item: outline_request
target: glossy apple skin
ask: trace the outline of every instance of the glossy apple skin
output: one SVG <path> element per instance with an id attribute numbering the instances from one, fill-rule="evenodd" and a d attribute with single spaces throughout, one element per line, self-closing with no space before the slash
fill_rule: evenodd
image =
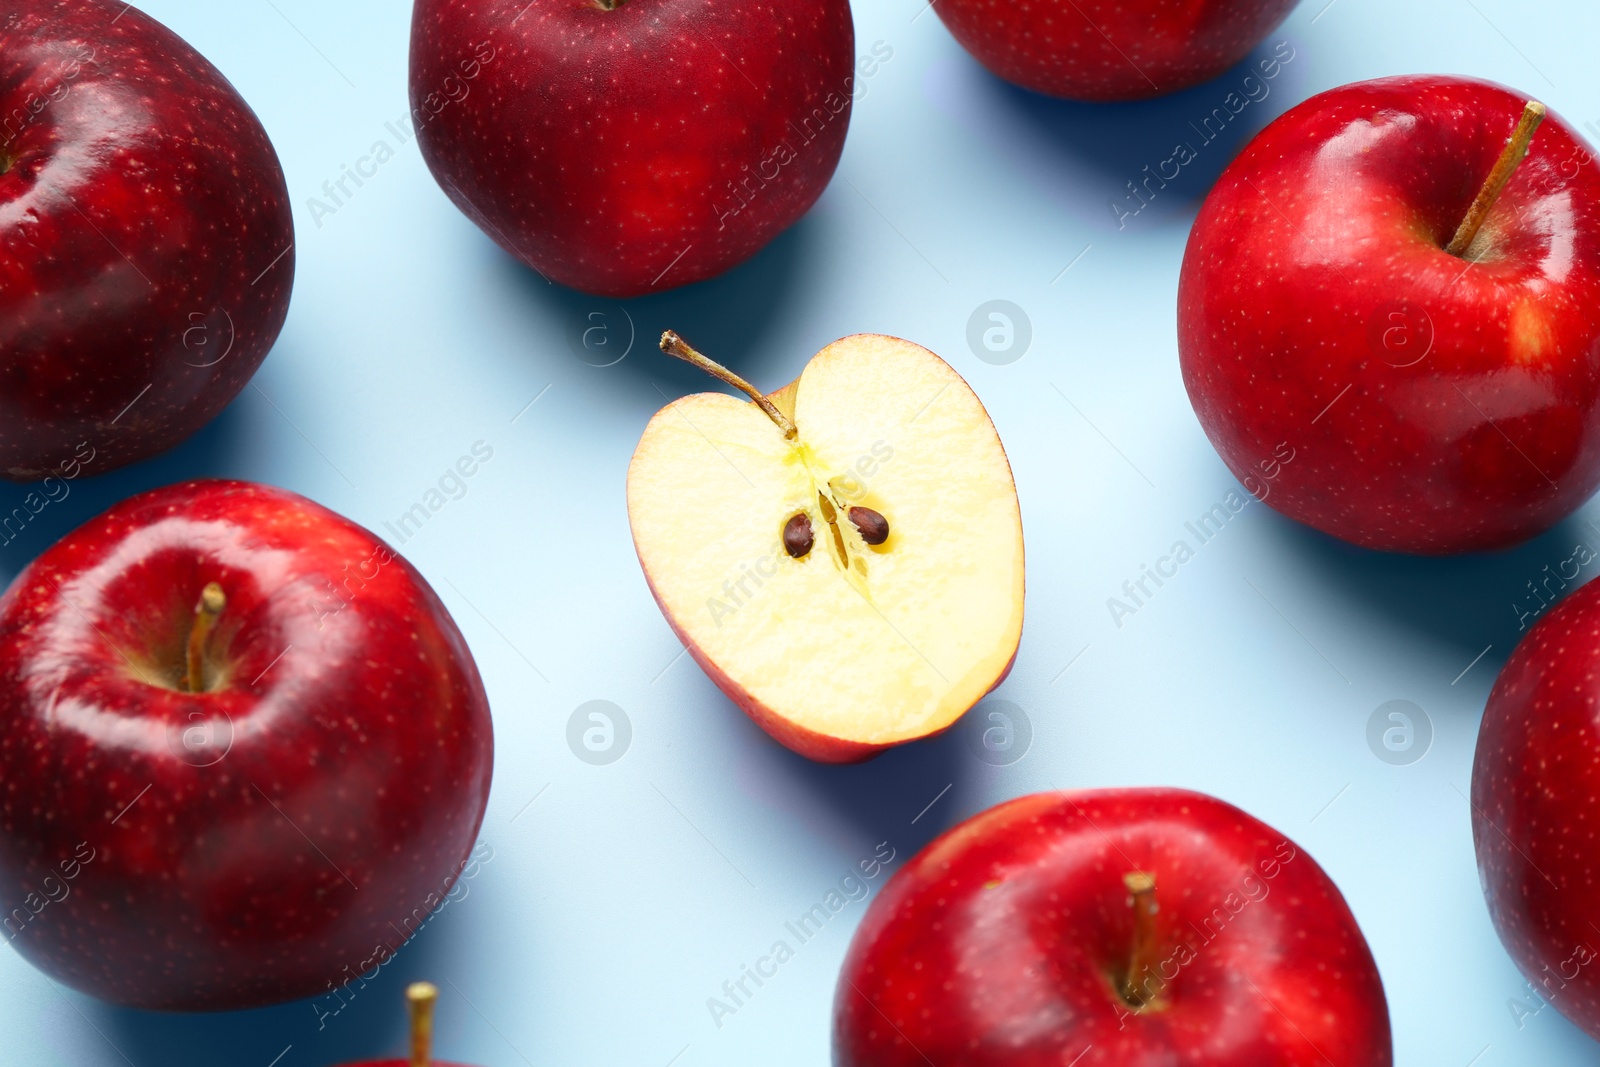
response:
<path id="1" fill-rule="evenodd" d="M 962 46 L 995 75 L 1035 92 L 1085 101 L 1118 101 L 1139 99 L 1175 92 L 1215 77 L 1240 61 L 1285 19 L 1297 0 L 1033 0 L 939 0 L 932 7 Z"/>
<path id="2" fill-rule="evenodd" d="M 0 18 L 0 305 L 0 477 L 27 482 L 58 473 L 80 448 L 96 457 L 82 472 L 95 475 L 171 448 L 210 421 L 242 390 L 279 335 L 287 314 L 294 271 L 292 210 L 278 158 L 257 118 L 222 74 L 174 33 L 134 8 L 112 0 L 10 0 Z"/>
<path id="3" fill-rule="evenodd" d="M 409 75 L 412 111 L 424 157 L 449 198 L 500 245 L 548 279 L 591 293 L 623 298 L 710 278 L 747 259 L 802 216 L 824 190 L 842 153 L 855 85 L 854 34 L 848 0 L 793 0 L 777 5 L 718 0 L 628 0 L 609 12 L 592 0 L 416 0 Z"/>
<path id="4" fill-rule="evenodd" d="M 1171 788 L 1036 794 L 1003 803 L 946 832 L 896 872 L 869 909 L 848 950 L 835 998 L 835 1067 L 907 1067 L 934 1063 L 981 1067 L 1382 1067 L 1393 1064 L 1388 1008 L 1371 953 L 1339 891 L 1312 858 L 1278 832 L 1221 800 Z M 1133 911 L 1122 877 L 1135 869 L 1154 873 L 1168 1006 L 1161 1011 L 1131 1012 L 1112 985 L 1133 953 Z"/>
<path id="5" fill-rule="evenodd" d="M 1470 262 L 1443 252 L 1523 111 L 1525 97 L 1490 83 L 1453 77 L 1409 76 L 1348 85 L 1314 97 L 1269 125 L 1225 172 L 1200 211 L 1185 254 L 1179 289 L 1178 328 L 1183 377 L 1200 423 L 1230 470 L 1252 487 L 1280 447 L 1295 455 L 1273 478 L 1266 502 L 1288 516 L 1352 543 L 1381 550 L 1441 554 L 1508 546 L 1545 530 L 1573 511 L 1600 486 L 1600 168 L 1568 124 L 1551 114 L 1494 210 Z"/>
<path id="6" fill-rule="evenodd" d="M 492 733 L 486 694 L 467 646 L 439 599 L 410 565 L 357 525 L 288 491 L 237 481 L 197 481 L 158 489 L 125 501 L 62 539 L 22 572 L 0 601 L 0 897 L 12 946 L 55 980 L 115 1003 L 167 1010 L 234 1010 L 326 992 L 396 951 L 454 883 L 474 842 L 491 785 Z M 229 598 L 209 646 L 227 673 L 220 687 L 196 695 L 174 689 L 196 600 L 206 581 L 219 581 Z M 63 882 L 62 863 L 86 850 L 94 855 Z M 61 896 L 18 924 L 47 894 Z"/>
<path id="7" fill-rule="evenodd" d="M 1593 1037 L 1600 1039 L 1600 935 L 1592 924 L 1600 911 L 1600 817 L 1594 802 L 1600 791 L 1600 621 L 1600 584 L 1590 582 L 1576 591 L 1530 630 L 1510 657 L 1494 686 L 1481 722 L 1471 781 L 1473 833 L 1481 879 L 1493 924 L 1510 955 L 1541 996 Z"/>

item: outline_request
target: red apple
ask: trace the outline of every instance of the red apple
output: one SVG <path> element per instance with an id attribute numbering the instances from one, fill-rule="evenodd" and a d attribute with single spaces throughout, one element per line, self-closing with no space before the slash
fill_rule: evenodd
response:
<path id="1" fill-rule="evenodd" d="M 1173 92 L 1212 79 L 1240 61 L 1286 17 L 1296 0 L 1036 0 L 1030 4 L 1006 0 L 937 0 L 931 5 L 960 44 L 994 74 L 1025 88 L 1050 95 L 1088 101 L 1134 100 Z"/>
<path id="2" fill-rule="evenodd" d="M 714 276 L 750 257 L 803 215 L 826 187 L 843 150 L 855 82 L 854 36 L 848 0 L 789 0 L 782 4 L 727 3 L 722 0 L 416 0 L 409 73 L 412 115 L 424 157 L 449 198 L 503 247 L 551 280 L 592 293 L 623 297 L 679 286 Z"/>
<path id="3" fill-rule="evenodd" d="M 1514 651 L 1495 684 L 1481 723 L 1471 781 L 1472 827 L 1481 879 L 1493 924 L 1514 961 L 1543 998 L 1592 1036 L 1600 1039 L 1600 902 L 1600 821 L 1594 802 L 1600 791 L 1600 595 L 1600 583 L 1588 582 L 1534 626 Z"/>
<path id="4" fill-rule="evenodd" d="M 667 331 L 660 347 L 746 394 L 753 404 L 716 391 L 682 397 L 660 410 L 647 425 L 629 466 L 627 489 L 629 522 L 646 582 L 673 631 L 715 684 L 773 738 L 799 754 L 823 762 L 855 762 L 947 730 L 1008 675 L 1020 645 L 1025 605 L 1025 545 L 1015 485 L 1004 447 L 978 396 L 951 367 L 931 351 L 899 338 L 859 333 L 824 347 L 791 384 L 768 395 Z"/>
<path id="5" fill-rule="evenodd" d="M 1537 127 L 1542 109 L 1496 84 L 1454 77 L 1406 76 L 1348 85 L 1316 96 L 1269 125 L 1222 175 L 1195 222 L 1180 276 L 1178 319 L 1182 371 L 1200 423 L 1230 469 L 1250 487 L 1271 477 L 1270 507 L 1337 537 L 1371 548 L 1433 554 L 1501 547 L 1538 534 L 1572 512 L 1600 486 L 1600 170 L 1573 129 L 1553 115 Z"/>
<path id="6" fill-rule="evenodd" d="M 1388 1010 L 1374 960 L 1343 897 L 1315 861 L 1280 833 L 1228 804 L 1202 794 L 1170 789 L 1126 789 L 1029 795 L 994 807 L 943 834 L 894 875 L 870 907 L 850 945 L 835 998 L 834 1047 L 836 1067 L 922 1067 L 929 1063 L 989 1067 L 1386 1067 L 1393 1062 Z"/>
<path id="7" fill-rule="evenodd" d="M 292 217 L 285 180 L 272 146 L 254 114 L 220 72 L 170 30 L 119 0 L 10 0 L 0 20 L 0 476 L 18 481 L 107 471 L 175 446 L 216 416 L 244 387 L 278 336 L 287 314 L 294 270 Z"/>
<path id="8" fill-rule="evenodd" d="M 16 950 L 56 980 L 118 1004 L 173 1010 L 237 1009 L 329 992 L 386 962 L 448 892 L 472 848 L 491 784 L 492 734 L 486 694 L 466 644 L 441 602 L 414 569 L 369 532 L 296 494 L 242 481 L 197 481 L 159 489 L 126 500 L 60 540 L 22 572 L 0 602 L 0 921 Z"/>
<path id="9" fill-rule="evenodd" d="M 346 1067 L 462 1067 L 459 1065 L 433 1060 L 431 1056 L 434 1010 L 439 992 L 433 984 L 425 982 L 416 982 L 407 987 L 406 993 L 410 1015 L 410 1053 L 408 1058 L 403 1060 L 395 1059 L 350 1064 Z"/>

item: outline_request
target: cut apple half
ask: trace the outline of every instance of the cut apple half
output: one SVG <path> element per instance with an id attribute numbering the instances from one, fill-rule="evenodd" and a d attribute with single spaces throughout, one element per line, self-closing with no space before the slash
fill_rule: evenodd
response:
<path id="1" fill-rule="evenodd" d="M 1005 678 L 1018 648 L 1023 620 L 1024 552 L 1019 505 L 1007 456 L 988 414 L 966 382 L 936 354 L 902 339 L 868 333 L 844 338 L 818 352 L 795 382 L 768 397 L 668 332 L 661 346 L 751 395 L 753 404 L 723 393 L 699 393 L 674 401 L 652 417 L 631 460 L 627 503 L 635 544 L 649 587 L 680 641 L 717 685 L 774 738 L 805 757 L 848 763 L 944 730 Z"/>

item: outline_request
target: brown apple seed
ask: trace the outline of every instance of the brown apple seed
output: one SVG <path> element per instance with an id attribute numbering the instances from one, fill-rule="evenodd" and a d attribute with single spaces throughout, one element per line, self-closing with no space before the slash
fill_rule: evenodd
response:
<path id="1" fill-rule="evenodd" d="M 802 511 L 791 517 L 783 528 L 782 539 L 786 551 L 792 558 L 801 559 L 810 552 L 814 543 L 814 536 L 809 515 Z"/>
<path id="2" fill-rule="evenodd" d="M 882 545 L 889 536 L 889 525 L 884 516 L 875 510 L 860 506 L 849 508 L 848 514 L 851 521 L 857 528 L 863 540 L 870 546 Z"/>

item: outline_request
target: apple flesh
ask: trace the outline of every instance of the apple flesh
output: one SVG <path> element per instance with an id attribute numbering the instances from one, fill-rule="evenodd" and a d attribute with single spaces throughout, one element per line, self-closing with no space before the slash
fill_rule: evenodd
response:
<path id="1" fill-rule="evenodd" d="M 0 477 L 20 481 L 107 471 L 173 447 L 211 420 L 242 390 L 277 338 L 287 315 L 294 272 L 293 224 L 285 179 L 274 151 L 257 118 L 222 74 L 174 33 L 133 7 L 109 0 L 11 0 L 0 18 L 0 468 Z"/>
<path id="2" fill-rule="evenodd" d="M 675 400 L 649 421 L 628 474 L 628 509 L 637 551 L 649 586 L 674 632 L 715 683 L 773 737 L 802 755 L 828 762 L 849 762 L 945 729 L 1004 678 L 1017 651 L 1023 619 L 1024 555 L 1019 507 L 1008 461 L 992 423 L 976 395 L 944 361 L 922 347 L 890 336 L 856 335 L 831 344 L 811 360 L 797 381 L 770 399 L 796 430 L 792 439 L 759 406 L 716 392 Z M 788 535 L 801 516 L 811 531 L 803 553 Z"/>
<path id="3" fill-rule="evenodd" d="M 710 278 L 749 258 L 804 214 L 824 190 L 842 154 L 854 91 L 854 32 L 848 0 L 788 0 L 782 5 L 685 0 L 418 0 L 414 7 L 410 75 L 412 111 L 423 156 L 448 197 L 501 246 L 552 281 L 595 294 L 624 298 Z"/>
<path id="4" fill-rule="evenodd" d="M 1597 844 L 1595 798 L 1600 792 L 1600 722 L 1595 713 L 1600 693 L 1600 584 L 1590 581 L 1538 622 L 1520 642 L 1496 681 L 1481 722 L 1471 780 L 1472 822 L 1478 865 L 1491 919 L 1506 949 L 1538 994 L 1594 1038 L 1600 1039 L 1600 937 L 1593 924 L 1600 911 L 1600 849 Z"/>
<path id="5" fill-rule="evenodd" d="M 1239 62 L 1286 17 L 1296 0 L 1036 0 L 1030 4 L 989 0 L 940 0 L 931 5 L 960 44 L 988 69 L 1005 80 L 1040 93 L 1086 101 L 1134 100 L 1174 92 L 1211 79 Z"/>
<path id="6" fill-rule="evenodd" d="M 485 808 L 492 766 L 492 732 L 486 695 L 468 648 L 444 606 L 414 569 L 366 530 L 296 494 L 240 481 L 198 481 L 157 489 L 122 502 L 56 543 L 21 573 L 0 601 L 0 917 L 12 946 L 53 979 L 113 1003 L 163 1010 L 232 1010 L 328 992 L 387 961 L 447 893 L 466 863 Z M 213 582 L 226 600 L 209 619 L 205 608 Z"/>
<path id="7" fill-rule="evenodd" d="M 1032 795 L 1003 803 L 946 832 L 895 873 L 868 910 L 847 952 L 835 999 L 834 1062 L 838 1067 L 922 1067 L 929 1063 L 984 1067 L 1240 1067 L 1388 1067 L 1393 1061 L 1388 1011 L 1379 975 L 1364 938 L 1337 888 L 1311 857 L 1280 833 L 1221 800 L 1174 789 L 1125 789 Z"/>
<path id="8" fill-rule="evenodd" d="M 1600 486 L 1600 168 L 1573 130 L 1553 114 L 1545 120 L 1463 255 L 1446 249 L 1502 155 L 1525 107 L 1525 97 L 1490 83 L 1454 77 L 1406 76 L 1348 85 L 1316 96 L 1269 125 L 1223 174 L 1198 215 L 1184 258 L 1179 291 L 1179 346 L 1184 380 L 1201 425 L 1234 475 L 1281 513 L 1354 544 L 1385 550 L 1435 554 L 1497 548 L 1534 536 L 1570 514 Z"/>

